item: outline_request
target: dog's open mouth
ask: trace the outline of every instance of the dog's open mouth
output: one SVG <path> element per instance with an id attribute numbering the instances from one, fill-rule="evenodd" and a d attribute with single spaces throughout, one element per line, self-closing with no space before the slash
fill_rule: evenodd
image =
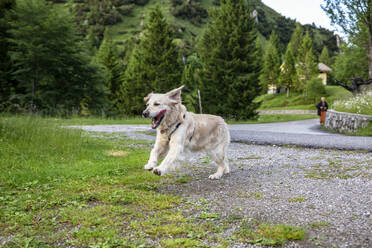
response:
<path id="1" fill-rule="evenodd" d="M 164 115 L 166 111 L 165 109 L 163 110 L 161 110 L 157 116 L 153 118 L 152 119 L 152 129 L 156 129 L 160 124 L 164 117 Z"/>

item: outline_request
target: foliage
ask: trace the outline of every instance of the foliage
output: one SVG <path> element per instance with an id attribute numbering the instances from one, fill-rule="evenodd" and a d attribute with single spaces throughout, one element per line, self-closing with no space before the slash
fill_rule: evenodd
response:
<path id="1" fill-rule="evenodd" d="M 299 49 L 298 61 L 296 69 L 298 80 L 296 87 L 297 89 L 301 91 L 305 89 L 306 85 L 307 82 L 315 76 L 318 71 L 316 60 L 315 56 L 313 52 L 313 48 L 312 41 L 309 35 L 309 32 L 306 32 L 305 36 L 303 38 L 301 45 Z"/>
<path id="2" fill-rule="evenodd" d="M 297 23 L 295 28 L 293 32 L 289 43 L 288 44 L 294 55 L 296 55 L 296 63 L 297 63 L 300 57 L 300 56 L 297 55 L 301 52 L 300 51 L 302 44 L 303 38 L 304 40 L 303 33 L 303 29 L 301 25 L 302 24 Z"/>
<path id="3" fill-rule="evenodd" d="M 208 25 L 199 43 L 198 51 L 203 65 L 201 72 L 201 95 L 203 103 L 203 110 L 207 113 L 220 115 L 236 119 L 248 119 L 254 117 L 259 104 L 251 101 L 260 93 L 258 78 L 260 70 L 260 60 L 257 56 L 259 51 L 256 49 L 255 42 L 257 35 L 254 22 L 250 17 L 250 11 L 244 4 L 242 0 L 236 1 L 228 0 L 221 2 L 220 8 L 216 9 L 212 12 L 211 21 Z"/>
<path id="4" fill-rule="evenodd" d="M 326 96 L 326 90 L 324 85 L 323 84 L 321 79 L 319 78 L 314 78 L 310 80 L 309 80 L 306 85 L 306 91 L 305 89 L 306 95 L 306 100 L 307 98 L 310 102 L 315 103 L 322 97 Z"/>
<path id="5" fill-rule="evenodd" d="M 278 38 L 274 31 L 273 31 L 271 35 L 270 34 L 270 39 L 268 44 L 265 50 L 265 54 L 263 60 L 263 67 L 262 72 L 260 75 L 260 83 L 262 87 L 262 92 L 267 92 L 268 86 L 271 85 L 278 85 L 279 83 L 279 78 L 281 63 L 280 54 L 278 50 Z"/>
<path id="6" fill-rule="evenodd" d="M 350 98 L 346 99 L 338 100 L 333 103 L 332 108 L 336 110 L 341 112 L 345 112 L 361 114 L 372 115 L 372 95 L 371 91 L 366 93 L 362 93 Z"/>
<path id="7" fill-rule="evenodd" d="M 8 32 L 10 28 L 8 21 L 5 17 L 9 11 L 9 10 L 13 8 L 15 4 L 15 0 L 5 0 L 0 2 L 0 86 L 1 84 L 0 91 L 0 112 L 5 110 L 11 100 L 11 98 L 14 93 L 14 89 L 16 86 L 16 82 L 12 81 L 12 77 L 11 75 L 12 69 L 12 65 L 10 57 L 8 54 L 8 49 L 9 51 L 11 45 L 8 39 L 10 38 Z"/>
<path id="8" fill-rule="evenodd" d="M 325 4 L 321 6 L 330 18 L 332 23 L 338 25 L 345 33 L 349 34 L 351 38 L 365 34 L 364 41 L 364 46 L 367 47 L 366 54 L 368 57 L 368 69 L 369 73 L 367 77 L 372 78 L 372 11 L 372 2 L 369 0 L 324 0 Z"/>
<path id="9" fill-rule="evenodd" d="M 198 113 L 200 112 L 199 105 L 198 94 L 198 90 L 200 90 L 200 80 L 199 76 L 202 65 L 200 59 L 196 53 L 195 53 L 187 58 L 187 63 L 184 68 L 182 78 L 182 85 L 185 85 L 185 90 L 184 88 L 183 93 L 182 100 L 183 98 L 183 103 L 186 107 L 188 111 Z"/>
<path id="10" fill-rule="evenodd" d="M 284 57 L 284 59 L 280 73 L 279 79 L 280 85 L 285 87 L 287 91 L 287 97 L 289 97 L 289 91 L 291 87 L 294 87 L 297 81 L 296 70 L 296 59 L 293 52 L 293 45 L 289 44 L 287 47 Z"/>
<path id="11" fill-rule="evenodd" d="M 178 17 L 184 19 L 188 19 L 195 25 L 200 25 L 202 21 L 202 19 L 207 17 L 208 15 L 206 10 L 201 6 L 200 2 L 194 1 L 183 1 L 183 3 L 179 6 L 174 6 L 176 7 L 172 10 L 172 14 L 176 17 Z"/>
<path id="12" fill-rule="evenodd" d="M 324 46 L 321 53 L 319 57 L 319 62 L 323 63 L 328 66 L 331 66 L 331 60 L 329 56 L 328 48 L 325 46 Z"/>
<path id="13" fill-rule="evenodd" d="M 348 44 L 343 44 L 340 49 L 341 49 L 341 53 L 335 58 L 335 62 L 333 66 L 333 73 L 335 80 L 346 84 L 351 81 L 351 79 L 358 77 L 362 78 L 366 78 L 368 75 L 368 59 L 366 53 L 366 48 L 351 44 L 347 45 Z"/>
<path id="14" fill-rule="evenodd" d="M 12 13 L 10 21 L 11 47 L 8 52 L 14 65 L 14 79 L 19 83 L 13 98 L 17 99 L 17 103 L 25 108 L 52 114 L 59 110 L 69 112 L 75 109 L 78 113 L 84 109 L 99 111 L 104 105 L 105 90 L 102 77 L 97 67 L 90 63 L 82 45 L 76 35 L 74 22 L 72 16 L 66 9 L 46 4 L 45 1 L 35 1 L 26 0 L 18 2 Z"/>
<path id="15" fill-rule="evenodd" d="M 152 91 L 161 93 L 166 92 L 179 85 L 181 81 L 182 71 L 181 63 L 179 59 L 178 50 L 173 41 L 173 34 L 158 5 L 151 13 L 140 43 L 133 53 L 131 57 L 126 71 L 124 77 L 121 94 L 123 106 L 122 107 L 126 114 L 134 115 L 142 113 L 144 104 L 142 98 Z"/>
<path id="16" fill-rule="evenodd" d="M 105 69 L 108 73 L 107 82 L 107 88 L 109 91 L 108 97 L 112 105 L 112 114 L 118 113 L 120 93 L 120 87 L 122 83 L 122 75 L 125 70 L 124 66 L 121 60 L 118 55 L 117 47 L 113 42 L 108 32 L 105 32 L 105 38 L 102 43 L 97 53 L 97 57 L 98 61 Z"/>

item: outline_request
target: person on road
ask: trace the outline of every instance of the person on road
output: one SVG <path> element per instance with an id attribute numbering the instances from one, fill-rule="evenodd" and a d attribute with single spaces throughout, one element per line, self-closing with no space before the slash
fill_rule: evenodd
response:
<path id="1" fill-rule="evenodd" d="M 327 108 L 328 110 L 328 106 L 327 102 L 326 102 L 324 97 L 321 97 L 321 100 L 316 106 L 318 110 L 318 114 L 320 117 L 320 124 L 324 124 L 326 114 Z"/>

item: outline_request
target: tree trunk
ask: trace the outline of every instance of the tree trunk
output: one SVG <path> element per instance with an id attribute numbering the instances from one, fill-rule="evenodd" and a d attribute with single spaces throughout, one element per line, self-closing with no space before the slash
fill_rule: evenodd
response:
<path id="1" fill-rule="evenodd" d="M 290 92 L 290 87 L 287 87 L 287 92 L 286 97 L 289 98 Z"/>
<path id="2" fill-rule="evenodd" d="M 368 78 L 371 79 L 372 77 L 372 34 L 369 35 L 368 44 L 368 49 L 367 47 L 368 51 L 367 51 L 368 53 L 368 60 L 369 74 Z"/>

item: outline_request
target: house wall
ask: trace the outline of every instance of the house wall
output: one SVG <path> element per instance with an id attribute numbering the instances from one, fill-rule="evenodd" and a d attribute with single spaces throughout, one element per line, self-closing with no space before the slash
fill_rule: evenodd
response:
<path id="1" fill-rule="evenodd" d="M 319 72 L 318 79 L 319 77 L 322 81 L 323 85 L 327 85 L 327 73 L 323 72 L 321 72 L 320 74 Z"/>
<path id="2" fill-rule="evenodd" d="M 272 85 L 268 85 L 268 89 L 267 94 L 276 94 L 277 90 L 277 86 L 274 84 L 270 84 Z"/>

